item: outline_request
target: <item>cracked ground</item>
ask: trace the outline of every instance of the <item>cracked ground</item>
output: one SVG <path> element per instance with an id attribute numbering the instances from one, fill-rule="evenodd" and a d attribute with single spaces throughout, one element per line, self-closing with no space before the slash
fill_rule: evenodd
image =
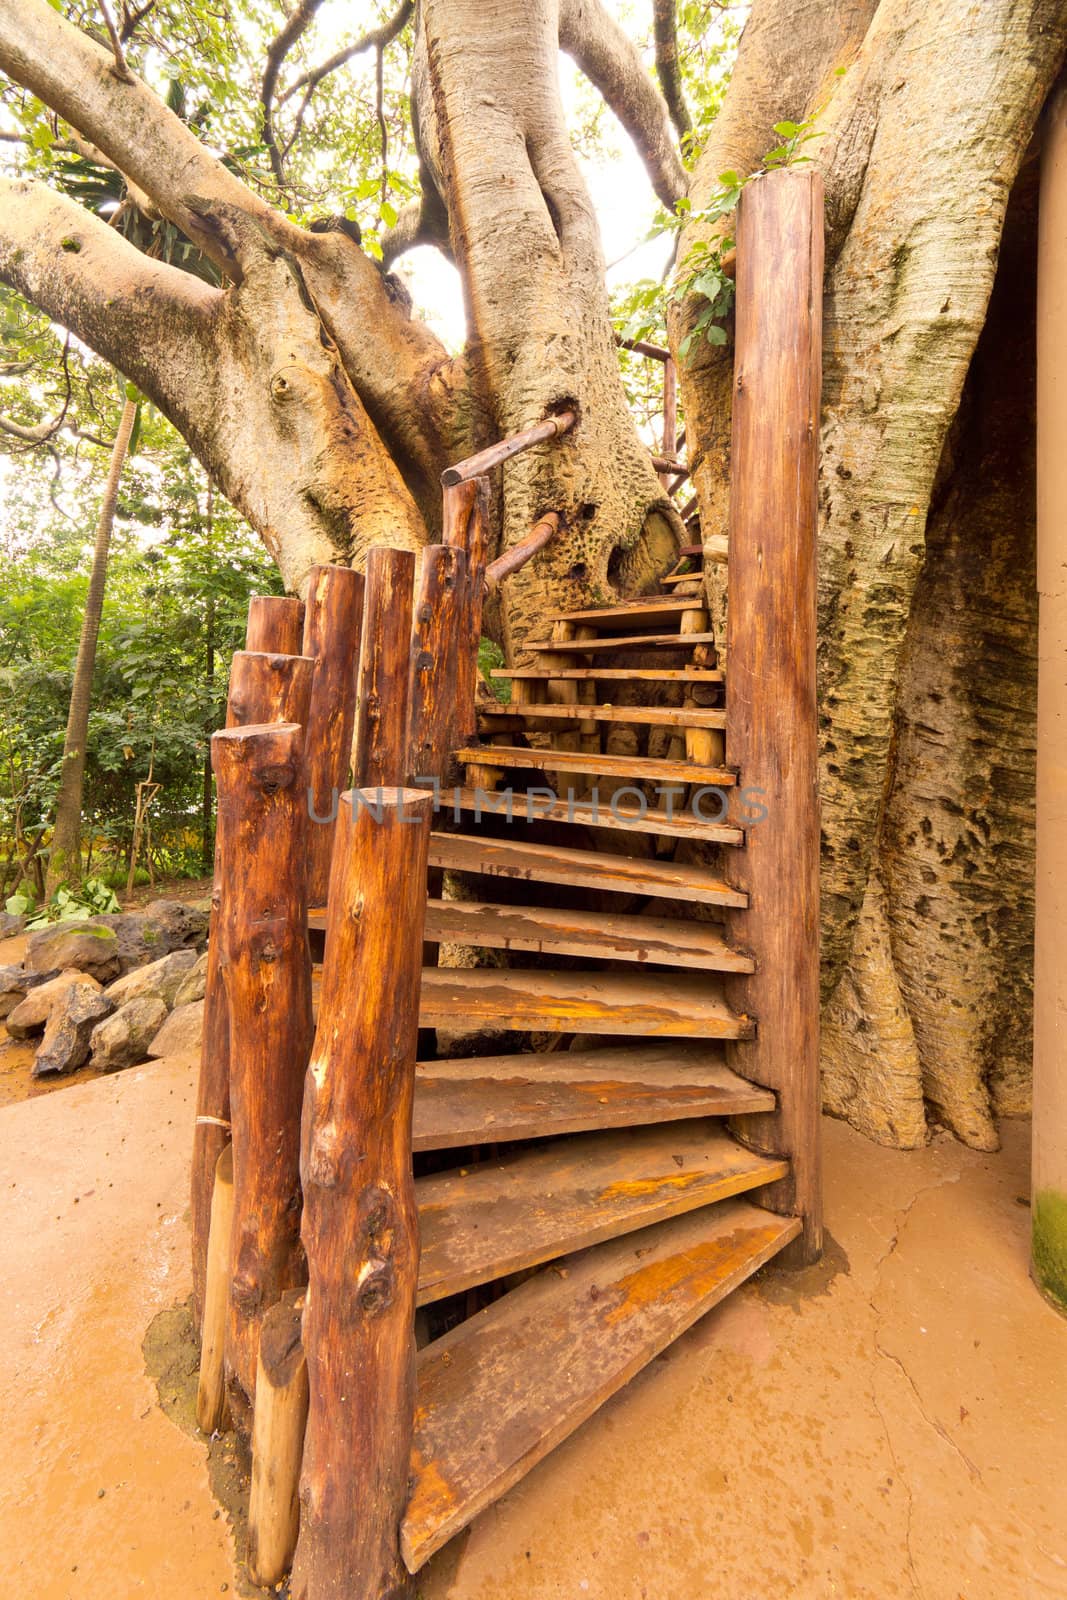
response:
<path id="1" fill-rule="evenodd" d="M 921 1152 L 885 1151 L 838 1122 L 824 1123 L 829 1248 L 821 1264 L 802 1273 L 764 1272 L 680 1340 L 422 1572 L 421 1600 L 1037 1600 L 1067 1592 L 1067 1324 L 1041 1300 L 1027 1278 L 1029 1128 L 1009 1122 L 999 1154 L 976 1154 L 941 1136 Z M 7 1201 L 0 1325 L 8 1360 L 0 1514 L 11 1592 L 58 1600 L 99 1592 L 121 1599 L 201 1600 L 238 1589 L 227 1525 L 209 1492 L 203 1448 L 161 1415 L 140 1347 L 153 1316 L 188 1295 L 187 1168 L 196 1063 L 171 1059 L 0 1110 L 0 1180 Z"/>

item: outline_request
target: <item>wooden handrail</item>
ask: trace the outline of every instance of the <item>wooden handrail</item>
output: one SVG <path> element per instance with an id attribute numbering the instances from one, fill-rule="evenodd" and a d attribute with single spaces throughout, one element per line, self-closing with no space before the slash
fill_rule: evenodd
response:
<path id="1" fill-rule="evenodd" d="M 560 515 L 556 512 L 548 512 L 538 521 L 527 536 L 488 565 L 485 571 L 485 588 L 488 593 L 493 593 L 503 580 L 517 572 L 535 555 L 547 545 L 560 529 Z"/>
<path id="2" fill-rule="evenodd" d="M 667 349 L 647 341 L 627 339 L 616 333 L 615 340 L 616 346 L 664 363 L 671 360 L 671 352 Z"/>
<path id="3" fill-rule="evenodd" d="M 656 471 L 660 473 L 673 475 L 680 481 L 689 476 L 689 467 L 684 463 L 672 458 L 657 454 L 652 455 L 652 464 Z"/>
<path id="4" fill-rule="evenodd" d="M 441 479 L 444 488 L 452 487 L 481 475 L 515 455 L 538 443 L 561 436 L 573 427 L 577 419 L 576 411 L 566 410 L 491 446 L 476 454 L 444 469 Z"/>

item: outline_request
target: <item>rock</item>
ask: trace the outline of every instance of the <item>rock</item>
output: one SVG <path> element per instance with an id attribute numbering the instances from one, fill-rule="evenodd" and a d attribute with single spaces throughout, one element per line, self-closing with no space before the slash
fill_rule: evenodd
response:
<path id="1" fill-rule="evenodd" d="M 112 1011 L 112 1004 L 103 993 L 79 983 L 71 984 L 65 996 L 57 1000 L 50 1014 L 43 1041 L 36 1054 L 33 1069 L 34 1077 L 74 1070 L 84 1064 L 89 1054 L 91 1037 L 97 1024 Z"/>
<path id="2" fill-rule="evenodd" d="M 26 920 L 25 916 L 2 912 L 0 916 L 0 940 L 17 936 L 23 932 Z"/>
<path id="3" fill-rule="evenodd" d="M 148 1047 L 148 1056 L 154 1058 L 177 1055 L 199 1056 L 204 1013 L 204 1000 L 175 1007 Z"/>
<path id="4" fill-rule="evenodd" d="M 0 965 L 0 1020 L 5 1019 L 25 997 L 31 989 L 58 976 L 58 972 L 28 973 L 22 965 Z"/>
<path id="5" fill-rule="evenodd" d="M 169 949 L 201 947 L 207 936 L 210 904 L 206 910 L 201 904 L 166 899 L 151 902 L 145 909 L 145 915 L 160 929 Z"/>
<path id="6" fill-rule="evenodd" d="M 154 997 L 162 1000 L 168 1010 L 175 1004 L 176 996 L 184 978 L 197 961 L 195 951 L 182 949 L 174 951 L 147 965 L 134 969 L 116 980 L 107 987 L 106 994 L 117 1007 L 124 1007 L 126 1003 L 142 997 Z"/>
<path id="7" fill-rule="evenodd" d="M 24 965 L 28 971 L 44 971 L 75 969 L 89 973 L 103 983 L 118 976 L 120 969 L 117 938 L 113 930 L 100 926 L 95 921 L 60 923 L 34 933 L 30 936 Z"/>
<path id="8" fill-rule="evenodd" d="M 206 991 L 206 978 L 208 963 L 208 955 L 206 951 L 196 959 L 195 963 L 184 977 L 175 997 L 173 1004 L 178 1006 L 204 999 Z"/>
<path id="9" fill-rule="evenodd" d="M 92 919 L 93 924 L 113 931 L 117 939 L 121 973 L 126 974 L 135 968 L 159 959 L 175 950 L 186 948 L 195 949 L 205 939 L 208 922 L 207 913 L 195 907 L 190 907 L 181 902 L 162 900 L 151 903 L 144 911 L 103 914 Z"/>
<path id="10" fill-rule="evenodd" d="M 146 1058 L 150 1044 L 168 1017 L 168 1005 L 163 998 L 146 994 L 130 999 L 110 1016 L 98 1023 L 92 1033 L 90 1065 L 102 1071 L 112 1071 L 137 1064 Z"/>
<path id="11" fill-rule="evenodd" d="M 70 989 L 81 987 L 93 993 L 101 992 L 101 984 L 88 973 L 68 969 L 33 987 L 8 1015 L 5 1026 L 12 1038 L 22 1040 L 42 1031 L 49 1021 L 54 1007 L 64 1000 Z"/>

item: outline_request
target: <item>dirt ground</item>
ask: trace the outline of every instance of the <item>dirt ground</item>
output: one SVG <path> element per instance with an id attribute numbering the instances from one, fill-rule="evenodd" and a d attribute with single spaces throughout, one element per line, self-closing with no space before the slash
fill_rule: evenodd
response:
<path id="1" fill-rule="evenodd" d="M 427 1567 L 418 1581 L 422 1600 L 886 1600 L 1027 1600 L 1067 1594 L 1067 1325 L 1038 1297 L 1026 1277 L 1027 1128 L 1009 1123 L 1000 1155 L 976 1155 L 945 1139 L 916 1154 L 881 1150 L 839 1123 L 825 1125 L 830 1246 L 824 1264 L 800 1276 L 768 1272 L 705 1319 Z M 0 1109 L 0 1183 L 6 1197 L 0 1324 L 5 1367 L 0 1523 L 8 1591 L 50 1600 L 97 1595 L 197 1600 L 236 1589 L 229 1528 L 209 1488 L 204 1447 L 161 1412 L 142 1348 L 147 1328 L 188 1294 L 186 1192 L 194 1065 L 172 1059 Z"/>

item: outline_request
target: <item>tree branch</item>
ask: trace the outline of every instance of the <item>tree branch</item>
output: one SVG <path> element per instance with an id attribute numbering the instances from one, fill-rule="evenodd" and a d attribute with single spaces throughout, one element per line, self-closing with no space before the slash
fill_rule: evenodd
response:
<path id="1" fill-rule="evenodd" d="M 111 44 L 114 57 L 114 71 L 117 77 L 126 82 L 132 82 L 132 76 L 126 60 L 122 41 L 107 0 L 99 0 L 99 6 Z"/>
<path id="2" fill-rule="evenodd" d="M 641 156 L 657 196 L 670 209 L 687 191 L 687 179 L 672 138 L 667 105 L 646 71 L 637 48 L 599 0 L 562 0 L 560 8 L 559 42 L 601 94 L 633 140 Z"/>
<path id="3" fill-rule="evenodd" d="M 684 97 L 678 57 L 676 22 L 676 0 L 653 0 L 654 39 L 657 76 L 671 120 L 683 143 L 692 130 L 692 120 Z"/>
<path id="4" fill-rule="evenodd" d="M 260 93 L 262 112 L 261 130 L 274 174 L 280 184 L 285 182 L 284 160 L 276 138 L 273 121 L 273 99 L 279 73 L 286 56 L 309 26 L 323 0 L 299 0 L 284 26 L 268 49 Z"/>
<path id="5" fill-rule="evenodd" d="M 410 19 L 414 9 L 412 0 L 405 0 L 391 18 L 377 29 L 368 32 L 352 44 L 342 48 L 317 67 L 304 73 L 285 89 L 279 97 L 279 104 L 285 103 L 295 93 L 305 88 L 312 92 L 325 77 L 358 55 L 372 48 L 382 50 L 396 38 Z"/>

